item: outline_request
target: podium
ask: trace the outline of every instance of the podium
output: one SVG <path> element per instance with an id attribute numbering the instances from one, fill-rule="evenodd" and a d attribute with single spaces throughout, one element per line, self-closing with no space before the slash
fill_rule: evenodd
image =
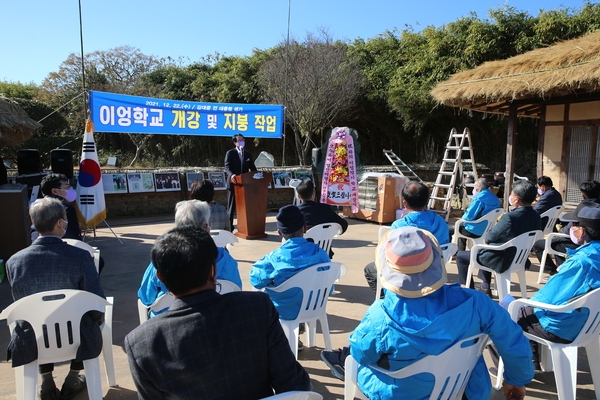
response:
<path id="1" fill-rule="evenodd" d="M 235 235 L 241 238 L 250 240 L 264 238 L 268 236 L 265 232 L 268 186 L 272 181 L 272 174 L 269 172 L 255 172 L 251 171 L 235 177 L 234 188 L 238 229 Z M 260 179 L 253 178 L 258 173 L 262 173 L 263 177 Z"/>

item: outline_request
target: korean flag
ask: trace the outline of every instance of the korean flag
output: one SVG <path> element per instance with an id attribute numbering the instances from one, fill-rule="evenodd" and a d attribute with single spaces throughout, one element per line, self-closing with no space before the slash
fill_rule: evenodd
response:
<path id="1" fill-rule="evenodd" d="M 99 164 L 94 138 L 93 122 L 87 118 L 86 122 L 80 166 L 79 170 L 77 190 L 78 216 L 80 225 L 86 228 L 93 228 L 106 219 L 106 211 L 104 193 L 102 182 L 102 173 Z"/>

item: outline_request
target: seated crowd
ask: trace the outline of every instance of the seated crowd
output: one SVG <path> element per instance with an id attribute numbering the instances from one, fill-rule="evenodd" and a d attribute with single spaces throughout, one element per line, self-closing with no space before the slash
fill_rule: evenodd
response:
<path id="1" fill-rule="evenodd" d="M 302 290 L 296 287 L 280 293 L 273 290 L 307 267 L 330 261 L 330 254 L 303 236 L 310 226 L 337 221 L 345 232 L 349 224 L 328 206 L 314 202 L 315 188 L 311 181 L 302 182 L 297 189 L 303 204 L 280 207 L 276 217 L 277 230 L 284 243 L 254 263 L 248 277 L 255 291 L 243 291 L 238 264 L 225 248 L 216 246 L 210 234 L 210 228 L 231 229 L 225 209 L 213 202 L 214 190 L 210 181 L 196 181 L 192 186 L 192 199 L 175 204 L 175 227 L 158 238 L 151 250 L 151 261 L 143 276 L 137 296 L 148 307 L 162 295 L 171 294 L 175 300 L 168 310 L 159 310 L 125 337 L 124 346 L 139 399 L 174 398 L 205 399 L 228 398 L 257 399 L 288 391 L 311 391 L 310 376 L 296 360 L 279 320 L 295 320 L 301 308 Z M 359 363 L 357 385 L 368 398 L 427 398 L 434 385 L 432 376 L 397 379 L 368 367 L 374 365 L 394 372 L 429 355 L 438 355 L 459 341 L 479 333 L 487 334 L 494 345 L 488 346 L 493 361 L 504 360 L 504 394 L 521 399 L 540 364 L 538 345 L 527 340 L 523 331 L 556 343 L 570 343 L 578 334 L 587 318 L 586 310 L 564 314 L 523 306 L 516 322 L 491 296 L 491 273 L 479 270 L 480 288 L 465 288 L 471 254 L 462 240 L 456 257 L 458 282 L 450 281 L 440 246 L 450 242 L 451 236 L 446 220 L 427 208 L 429 190 L 422 182 L 408 182 L 402 189 L 402 215 L 378 241 L 374 261 L 363 269 L 368 284 L 375 292 L 378 280 L 383 288 L 380 299 L 372 304 L 350 337 L 348 346 L 336 351 L 321 351 L 321 358 L 337 378 L 345 380 L 344 360 L 350 355 Z M 59 176 L 47 196 L 31 205 L 30 216 L 40 237 L 32 245 L 9 258 L 6 268 L 14 300 L 40 291 L 64 288 L 86 290 L 105 297 L 90 253 L 62 242 L 69 226 L 64 200 L 69 200 L 68 188 Z M 551 276 L 531 300 L 559 306 L 600 286 L 600 183 L 592 181 L 581 184 L 582 201 L 573 212 L 561 216 L 569 237 L 551 243 L 569 256 L 546 264 Z M 509 199 L 511 211 L 503 214 L 484 238 L 487 244 L 500 245 L 526 232 L 542 230 L 541 214 L 563 202 L 549 177 L 541 176 L 536 185 L 524 179 L 513 183 Z M 86 387 L 82 361 L 100 354 L 102 313 L 89 313 L 82 333 L 82 350 L 73 361 L 60 391 L 53 382 L 53 364 L 40 365 L 40 399 L 69 399 Z M 481 238 L 487 226 L 471 223 L 501 206 L 485 179 L 478 179 L 458 232 L 469 238 Z M 468 381 L 463 399 L 488 399 L 492 388 L 485 360 L 480 355 Z M 11 337 L 9 352 L 15 367 L 32 361 L 31 338 L 26 325 L 20 324 Z M 510 268 L 515 250 L 496 251 L 487 249 L 477 252 L 478 263 L 500 273 Z M 231 281 L 241 290 L 219 294 L 219 280 Z M 540 239 L 533 248 L 539 260 L 545 244 Z M 37 275 L 37 282 L 23 278 L 25 273 Z"/>

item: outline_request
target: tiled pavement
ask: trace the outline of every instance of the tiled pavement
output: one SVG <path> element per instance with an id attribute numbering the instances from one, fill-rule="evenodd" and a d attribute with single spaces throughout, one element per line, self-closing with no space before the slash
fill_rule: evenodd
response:
<path id="1" fill-rule="evenodd" d="M 118 387 L 108 388 L 103 378 L 105 400 L 137 399 L 136 391 L 128 368 L 126 355 L 122 347 L 125 335 L 138 325 L 137 305 L 137 291 L 143 273 L 149 262 L 150 250 L 155 239 L 173 226 L 173 219 L 170 215 L 162 217 L 113 220 L 108 222 L 122 241 L 123 245 L 118 242 L 107 227 L 103 224 L 97 228 L 97 241 L 90 243 L 99 248 L 107 266 L 101 276 L 106 295 L 115 297 L 113 340 Z M 350 219 L 348 231 L 334 241 L 335 260 L 344 263 L 349 271 L 336 286 L 337 293 L 330 298 L 328 306 L 329 322 L 334 349 L 347 344 L 348 337 L 374 299 L 374 295 L 365 283 L 362 267 L 373 260 L 379 224 Z M 323 343 L 322 335 L 318 334 L 316 348 L 307 348 L 299 354 L 299 360 L 311 377 L 315 391 L 321 393 L 325 399 L 343 399 L 343 382 L 334 378 L 319 356 Z M 238 262 L 245 290 L 249 290 L 248 273 L 253 262 L 274 249 L 281 243 L 277 235 L 274 213 L 268 213 L 266 230 L 269 235 L 267 239 L 250 241 L 242 240 L 232 248 L 231 253 Z M 536 374 L 534 381 L 529 384 L 526 399 L 556 399 L 553 372 Z M 591 377 L 584 351 L 580 351 L 577 399 L 595 399 Z M 2 361 L 0 365 L 0 399 L 15 399 L 14 375 L 9 363 Z M 0 309 L 5 307 L 12 301 L 9 284 L 5 281 L 0 284 Z M 5 321 L 0 321 L 0 348 L 6 348 L 9 336 Z M 527 274 L 530 295 L 536 290 L 537 267 Z M 60 385 L 68 369 L 68 364 L 62 364 L 55 369 L 56 382 Z M 450 281 L 456 280 L 456 267 L 453 262 L 448 268 Z M 494 392 L 489 399 L 503 399 L 501 392 Z M 513 285 L 513 296 L 519 296 L 517 286 Z M 83 392 L 76 399 L 87 399 L 87 393 Z"/>

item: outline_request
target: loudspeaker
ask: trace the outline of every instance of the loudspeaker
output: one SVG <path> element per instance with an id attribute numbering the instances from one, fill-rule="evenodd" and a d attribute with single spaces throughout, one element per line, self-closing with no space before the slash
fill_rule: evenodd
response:
<path id="1" fill-rule="evenodd" d="M 312 166 L 313 170 L 317 170 L 322 162 L 322 152 L 321 148 L 314 148 L 313 147 L 311 157 L 312 155 Z"/>
<path id="2" fill-rule="evenodd" d="M 31 244 L 31 232 L 28 211 L 28 200 L 29 198 L 26 185 L 18 184 L 6 184 L 0 186 L 0 204 L 3 204 L 0 208 L 0 219 L 4 227 L 0 231 L 0 259 L 6 260 L 18 251 L 27 247 Z"/>
<path id="3" fill-rule="evenodd" d="M 17 152 L 18 170 L 18 175 L 22 175 L 35 174 L 42 172 L 42 168 L 39 150 L 35 149 L 22 149 Z"/>
<path id="4" fill-rule="evenodd" d="M 69 180 L 73 177 L 73 152 L 69 149 L 55 149 L 50 152 L 51 158 L 51 168 L 54 173 L 64 174 Z"/>

